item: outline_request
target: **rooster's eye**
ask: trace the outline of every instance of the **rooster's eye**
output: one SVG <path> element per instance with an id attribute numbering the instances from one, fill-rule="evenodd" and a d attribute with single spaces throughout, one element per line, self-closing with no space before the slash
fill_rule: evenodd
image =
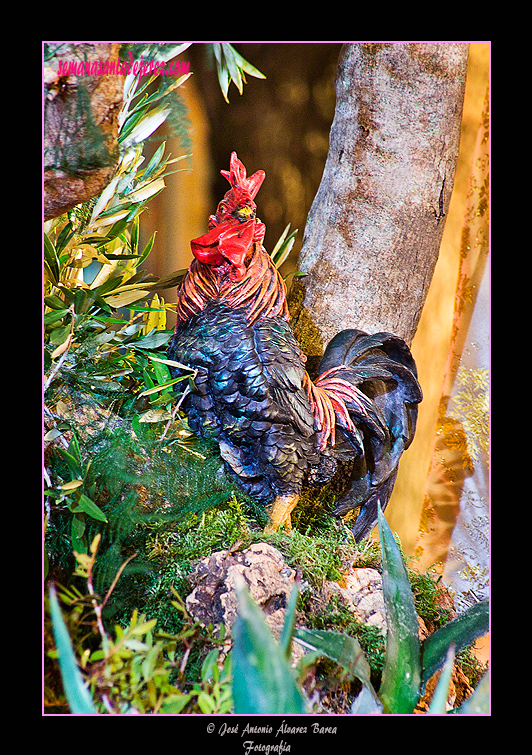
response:
<path id="1" fill-rule="evenodd" d="M 251 206 L 246 205 L 237 209 L 233 212 L 233 216 L 234 216 L 240 219 L 247 219 L 253 215 L 253 210 Z"/>

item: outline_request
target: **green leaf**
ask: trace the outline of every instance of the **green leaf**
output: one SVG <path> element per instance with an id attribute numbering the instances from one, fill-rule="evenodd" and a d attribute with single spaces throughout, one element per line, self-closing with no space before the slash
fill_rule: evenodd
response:
<path id="1" fill-rule="evenodd" d="M 71 330 L 70 323 L 62 327 L 55 329 L 50 336 L 50 343 L 56 345 L 62 344 L 67 340 L 70 335 Z"/>
<path id="2" fill-rule="evenodd" d="M 422 642 L 422 692 L 431 676 L 443 666 L 449 646 L 454 643 L 457 653 L 478 638 L 484 636 L 489 630 L 489 600 L 484 600 L 473 605 L 453 620 L 439 629 Z"/>
<path id="3" fill-rule="evenodd" d="M 222 47 L 221 43 L 213 43 L 212 47 L 215 55 L 218 79 L 225 101 L 229 102 L 227 95 L 230 82 L 230 78 L 229 73 L 222 60 Z"/>
<path id="4" fill-rule="evenodd" d="M 242 77 L 234 56 L 234 50 L 230 44 L 226 43 L 222 43 L 222 48 L 229 73 L 239 92 L 241 95 L 243 92 L 243 84 Z"/>
<path id="5" fill-rule="evenodd" d="M 159 166 L 163 158 L 166 144 L 166 142 L 162 142 L 160 146 L 159 146 L 150 160 L 146 168 L 142 172 L 142 179 L 146 180 L 151 177 L 155 173 Z"/>
<path id="6" fill-rule="evenodd" d="M 56 245 L 57 253 L 60 254 L 66 247 L 69 242 L 73 237 L 77 231 L 72 227 L 72 225 L 69 221 L 61 231 L 57 239 Z"/>
<path id="7" fill-rule="evenodd" d="M 58 450 L 63 459 L 66 463 L 71 474 L 72 480 L 83 479 L 83 465 L 78 441 L 76 436 L 74 434 L 67 450 L 59 449 Z"/>
<path id="8" fill-rule="evenodd" d="M 188 376 L 182 376 L 175 379 L 168 381 L 165 383 L 157 385 L 146 390 L 139 394 L 140 397 L 147 396 L 157 392 L 162 391 L 175 384 L 182 381 L 186 380 Z"/>
<path id="9" fill-rule="evenodd" d="M 50 591 L 50 610 L 55 643 L 58 654 L 59 664 L 64 690 L 71 712 L 75 715 L 97 714 L 89 692 L 81 676 L 72 647 L 68 631 L 62 616 L 55 589 L 52 585 Z"/>
<path id="10" fill-rule="evenodd" d="M 445 714 L 446 710 L 450 684 L 453 668 L 455 654 L 454 651 L 454 645 L 451 645 L 448 650 L 444 667 L 435 690 L 427 713 L 432 715 L 437 714 Z"/>
<path id="11" fill-rule="evenodd" d="M 453 711 L 452 713 L 472 715 L 489 715 L 489 673 L 486 672 L 472 694 L 470 696 L 461 706 Z"/>
<path id="12" fill-rule="evenodd" d="M 156 235 L 156 231 L 155 230 L 139 257 L 139 262 L 138 260 L 137 267 L 147 258 L 150 253 L 154 243 Z"/>
<path id="13" fill-rule="evenodd" d="M 213 669 L 217 662 L 219 654 L 219 650 L 215 648 L 209 652 L 204 661 L 202 665 L 201 672 L 201 678 L 203 682 L 208 682 L 211 678 L 213 674 Z"/>
<path id="14" fill-rule="evenodd" d="M 351 707 L 351 715 L 378 715 L 383 713 L 382 705 L 373 692 L 373 695 L 367 686 L 363 686 L 362 689 L 355 699 Z"/>
<path id="15" fill-rule="evenodd" d="M 161 385 L 165 384 L 172 379 L 172 377 L 169 368 L 165 364 L 155 360 L 153 366 L 157 383 Z"/>
<path id="16" fill-rule="evenodd" d="M 255 605 L 242 580 L 237 587 L 239 609 L 233 632 L 234 643 L 232 654 L 234 710 L 236 714 L 301 714 L 306 713 L 305 701 L 282 649 L 273 637 L 260 608 Z"/>
<path id="17" fill-rule="evenodd" d="M 54 285 L 57 285 L 60 279 L 60 264 L 55 247 L 47 234 L 44 234 L 44 261 L 51 280 Z"/>
<path id="18" fill-rule="evenodd" d="M 48 306 L 55 310 L 67 311 L 69 310 L 65 310 L 65 302 L 56 295 L 50 295 L 44 297 L 44 303 Z"/>
<path id="19" fill-rule="evenodd" d="M 344 633 L 325 630 L 298 628 L 294 634 L 294 639 L 304 646 L 332 660 L 345 670 L 349 679 L 357 678 L 366 686 L 374 701 L 379 704 L 378 699 L 370 680 L 370 668 L 359 642 L 354 638 Z"/>
<path id="20" fill-rule="evenodd" d="M 154 350 L 167 343 L 171 336 L 173 335 L 171 331 L 158 331 L 156 330 L 130 344 L 134 348 L 138 348 L 148 350 Z"/>
<path id="21" fill-rule="evenodd" d="M 257 78 L 266 78 L 260 71 L 242 57 L 230 43 L 213 43 L 212 46 L 216 61 L 217 72 L 220 86 L 225 100 L 229 103 L 228 96 L 228 91 L 231 80 L 233 81 L 242 95 L 245 79 L 244 72 Z"/>
<path id="22" fill-rule="evenodd" d="M 291 224 L 288 224 L 276 244 L 271 254 L 272 260 L 277 268 L 280 268 L 289 255 L 295 241 L 298 230 L 293 231 L 287 238 L 287 235 Z"/>
<path id="23" fill-rule="evenodd" d="M 287 659 L 290 659 L 291 655 L 291 648 L 294 631 L 295 617 L 296 608 L 299 591 L 296 583 L 294 585 L 291 592 L 286 611 L 280 643 L 282 651 Z"/>
<path id="24" fill-rule="evenodd" d="M 72 549 L 79 553 L 85 552 L 86 546 L 83 540 L 86 528 L 85 517 L 83 513 L 73 515 L 71 522 L 70 532 Z"/>
<path id="25" fill-rule="evenodd" d="M 61 309 L 57 310 L 53 310 L 44 315 L 43 319 L 43 323 L 46 325 L 51 324 L 63 318 L 69 311 L 68 309 Z"/>
<path id="26" fill-rule="evenodd" d="M 397 714 L 412 713 L 419 697 L 421 677 L 420 659 L 419 626 L 412 592 L 406 570 L 398 547 L 379 505 L 378 512 L 378 519 L 383 569 L 383 590 L 385 603 L 387 624 L 386 656 L 379 696 L 385 707 L 390 713 Z"/>
<path id="27" fill-rule="evenodd" d="M 75 507 L 70 510 L 74 513 L 86 513 L 94 519 L 103 522 L 107 522 L 107 519 L 101 510 L 92 500 L 82 493 L 79 498 Z"/>
<path id="28" fill-rule="evenodd" d="M 239 67 L 251 76 L 262 79 L 266 79 L 266 76 L 250 63 L 246 60 L 233 48 L 232 49 L 234 58 Z M 228 46 L 232 47 L 231 45 Z"/>
<path id="29" fill-rule="evenodd" d="M 161 712 L 164 714 L 179 714 L 192 698 L 192 694 L 173 694 L 165 698 L 162 705 Z"/>

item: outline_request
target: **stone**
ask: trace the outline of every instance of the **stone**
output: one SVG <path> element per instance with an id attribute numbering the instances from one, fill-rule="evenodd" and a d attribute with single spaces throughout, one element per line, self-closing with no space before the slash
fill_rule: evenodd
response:
<path id="1" fill-rule="evenodd" d="M 382 583 L 382 577 L 378 570 L 370 568 L 354 568 L 344 574 L 342 580 L 337 582 L 331 581 L 326 582 L 324 588 L 324 597 L 328 600 L 334 595 L 338 596 L 342 602 L 355 616 L 361 623 L 377 627 L 381 634 L 385 635 L 387 630 L 385 608 Z"/>
<path id="2" fill-rule="evenodd" d="M 284 622 L 286 606 L 295 583 L 296 571 L 289 567 L 279 551 L 267 543 L 252 544 L 246 551 L 233 552 L 223 551 L 216 552 L 201 560 L 189 576 L 194 588 L 186 599 L 186 607 L 191 616 L 205 626 L 211 623 L 216 630 L 222 622 L 229 634 L 237 617 L 237 597 L 235 585 L 239 578 L 243 578 L 253 600 L 263 611 L 266 622 L 276 637 L 280 636 Z"/>

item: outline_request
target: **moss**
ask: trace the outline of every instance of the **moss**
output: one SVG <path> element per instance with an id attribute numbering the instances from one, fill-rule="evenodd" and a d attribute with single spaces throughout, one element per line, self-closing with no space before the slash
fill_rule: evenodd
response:
<path id="1" fill-rule="evenodd" d="M 459 666 L 466 677 L 470 685 L 474 688 L 476 687 L 487 670 L 487 666 L 480 662 L 474 653 L 473 648 L 473 644 L 463 649 L 457 654 L 455 663 Z"/>
<path id="2" fill-rule="evenodd" d="M 442 605 L 440 597 L 444 589 L 441 581 L 441 577 L 429 571 L 421 574 L 411 569 L 407 570 L 413 594 L 416 611 L 419 617 L 425 621 L 425 623 L 435 629 L 440 627 L 452 618 L 450 607 Z"/>
<path id="3" fill-rule="evenodd" d="M 385 656 L 385 639 L 377 627 L 366 625 L 357 620 L 354 616 L 339 600 L 337 596 L 333 596 L 325 607 L 319 613 L 314 613 L 310 600 L 303 600 L 304 609 L 306 613 L 306 618 L 309 627 L 322 630 L 331 630 L 345 633 L 356 638 L 359 642 L 364 652 L 372 673 L 372 681 L 378 682 L 383 671 Z"/>

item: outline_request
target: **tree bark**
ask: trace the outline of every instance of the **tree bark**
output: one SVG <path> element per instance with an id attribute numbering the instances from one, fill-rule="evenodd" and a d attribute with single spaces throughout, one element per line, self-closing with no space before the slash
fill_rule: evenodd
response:
<path id="1" fill-rule="evenodd" d="M 340 56 L 335 83 L 337 102 L 330 134 L 328 155 L 321 183 L 308 216 L 298 268 L 305 276 L 293 281 L 289 299 L 294 330 L 312 366 L 328 341 L 341 329 L 356 327 L 370 332 L 390 331 L 411 343 L 435 267 L 453 185 L 458 149 L 468 53 L 468 43 L 385 44 L 345 44 Z"/>
<path id="2" fill-rule="evenodd" d="M 100 194 L 114 175 L 118 159 L 118 116 L 122 99 L 123 75 L 103 75 L 86 73 L 79 75 L 62 75 L 63 70 L 71 63 L 90 67 L 93 63 L 118 60 L 120 44 L 115 43 L 77 44 L 63 45 L 59 43 L 50 46 L 53 54 L 45 61 L 44 105 L 44 220 L 51 219 Z"/>

